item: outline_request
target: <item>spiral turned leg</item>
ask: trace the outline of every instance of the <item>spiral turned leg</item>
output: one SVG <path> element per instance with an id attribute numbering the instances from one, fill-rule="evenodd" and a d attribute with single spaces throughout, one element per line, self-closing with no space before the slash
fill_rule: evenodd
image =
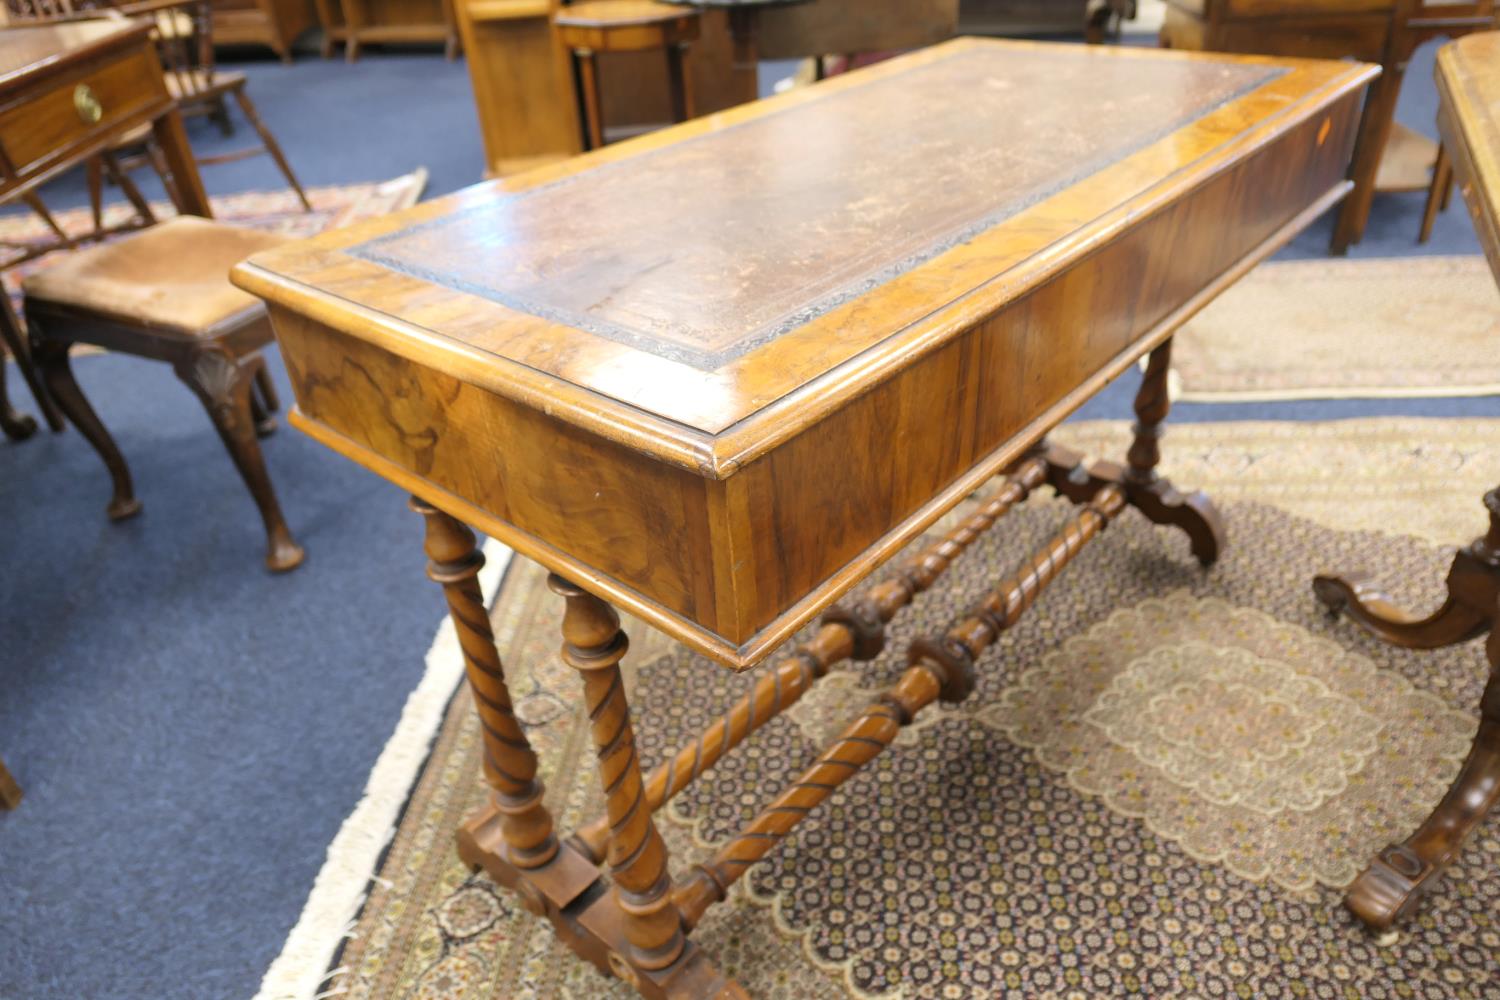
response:
<path id="1" fill-rule="evenodd" d="M 543 802 L 543 784 L 537 780 L 538 761 L 516 717 L 478 579 L 485 557 L 476 547 L 474 534 L 463 524 L 417 497 L 411 498 L 410 507 L 425 517 L 429 577 L 442 586 L 464 655 L 467 676 L 483 731 L 484 773 L 498 817 L 505 860 L 521 870 L 536 869 L 550 862 L 559 851 L 551 817 Z M 534 896 L 525 899 L 529 908 L 538 910 L 539 902 Z"/>
<path id="2" fill-rule="evenodd" d="M 1033 456 L 1016 465 L 1000 487 L 967 519 L 911 562 L 871 590 L 868 597 L 854 604 L 834 606 L 824 615 L 819 632 L 757 681 L 751 690 L 705 730 L 699 738 L 653 772 L 646 782 L 648 806 L 655 811 L 704 773 L 751 734 L 797 702 L 834 664 L 847 659 L 866 661 L 875 658 L 885 646 L 885 625 L 919 593 L 929 589 L 967 547 L 1046 480 L 1047 462 Z M 570 843 L 597 863 L 603 859 L 609 836 L 608 817 L 599 817 L 569 838 Z"/>
<path id="3" fill-rule="evenodd" d="M 629 645 L 614 610 L 603 601 L 553 573 L 547 585 L 565 599 L 563 659 L 581 673 L 611 829 L 607 853 L 630 953 L 621 962 L 611 961 L 623 978 L 628 978 L 631 965 L 647 970 L 662 970 L 678 959 L 686 944 L 678 916 L 671 900 L 666 846 L 655 825 L 646 798 L 619 664 Z"/>
<path id="4" fill-rule="evenodd" d="M 893 686 L 878 697 L 790 787 L 756 816 L 744 830 L 722 847 L 708 863 L 694 867 L 674 894 L 684 925 L 692 929 L 712 905 L 727 898 L 729 887 L 784 839 L 807 815 L 893 742 L 900 729 L 936 699 L 957 703 L 967 698 L 975 686 L 974 665 L 978 655 L 1010 627 L 1079 552 L 1106 527 L 1125 505 L 1124 491 L 1116 485 L 1108 485 L 1067 523 L 1061 533 L 1036 552 L 1017 573 L 1006 579 L 968 616 L 940 638 L 913 642 L 910 651 L 910 667 Z"/>

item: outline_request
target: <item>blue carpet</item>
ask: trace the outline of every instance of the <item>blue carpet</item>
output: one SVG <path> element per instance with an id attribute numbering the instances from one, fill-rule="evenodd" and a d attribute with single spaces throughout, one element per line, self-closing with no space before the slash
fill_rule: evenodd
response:
<path id="1" fill-rule="evenodd" d="M 392 729 L 443 611 L 440 595 L 423 577 L 419 522 L 393 487 L 285 428 L 263 445 L 292 530 L 309 551 L 307 564 L 289 577 L 270 577 L 261 568 L 262 536 L 253 506 L 198 404 L 162 365 L 105 355 L 77 361 L 78 376 L 130 462 L 146 512 L 118 526 L 105 521 L 108 482 L 97 458 L 78 435 L 42 432 L 25 444 L 0 444 L 0 678 L 0 751 L 27 791 L 21 810 L 0 817 L 0 999 L 233 1000 L 251 995 L 298 915 L 335 830 L 357 801 L 370 768 Z M 354 66 L 304 57 L 293 66 L 249 61 L 250 90 L 306 185 L 386 179 L 423 164 L 431 171 L 431 194 L 447 192 L 478 179 L 482 157 L 465 68 L 428 53 L 372 54 Z M 1494 399 L 1310 402 L 1178 407 L 1174 420 L 1309 419 L 1372 415 L 1497 415 Z M 1380 198 L 1361 256 L 1411 253 L 1421 199 Z M 282 180 L 263 157 L 204 171 L 211 193 L 280 187 Z M 1404 121 L 1432 131 L 1431 50 L 1412 67 L 1401 113 Z M 1456 207 L 1441 220 L 1432 252 L 1478 252 L 1465 215 Z M 1133 374 L 1088 405 L 1083 417 L 1128 416 Z M 54 208 L 83 203 L 80 179 L 68 176 L 44 192 Z M 1320 256 L 1327 243 L 1326 221 L 1287 250 L 1290 255 Z M 201 153 L 234 147 L 204 121 L 191 127 Z M 32 402 L 12 378 L 12 395 L 26 409 Z"/>

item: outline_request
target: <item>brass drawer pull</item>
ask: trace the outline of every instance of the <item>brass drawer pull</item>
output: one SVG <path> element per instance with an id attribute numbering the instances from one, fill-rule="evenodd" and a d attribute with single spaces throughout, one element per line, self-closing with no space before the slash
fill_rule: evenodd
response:
<path id="1" fill-rule="evenodd" d="M 81 83 L 74 88 L 73 99 L 74 107 L 81 121 L 86 124 L 93 124 L 98 122 L 103 114 L 103 108 L 97 96 L 89 85 Z"/>

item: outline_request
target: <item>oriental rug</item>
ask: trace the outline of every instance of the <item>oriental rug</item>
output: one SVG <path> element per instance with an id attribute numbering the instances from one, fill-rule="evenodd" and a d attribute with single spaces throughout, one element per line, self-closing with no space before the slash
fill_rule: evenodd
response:
<path id="1" fill-rule="evenodd" d="M 1375 398 L 1485 395 L 1500 392 L 1500 294 L 1483 256 L 1273 262 L 1261 265 L 1226 291 L 1179 332 L 1174 343 L 1175 398 L 1201 402 L 1258 401 L 1316 398 Z"/>
<path id="2" fill-rule="evenodd" d="M 977 693 L 961 706 L 935 706 L 746 876 L 694 937 L 756 998 L 1228 997 L 1494 997 L 1500 970 L 1500 823 L 1483 827 L 1439 891 L 1394 942 L 1376 942 L 1339 905 L 1340 892 L 1376 849 L 1405 835 L 1440 797 L 1469 746 L 1485 670 L 1477 644 L 1423 654 L 1394 649 L 1323 615 L 1309 592 L 1312 575 L 1327 568 L 1367 568 L 1414 608 L 1434 605 L 1453 549 L 1485 524 L 1479 497 L 1500 471 L 1500 421 L 1372 420 L 1319 424 L 1218 424 L 1174 427 L 1165 444 L 1167 473 L 1215 493 L 1229 522 L 1230 550 L 1210 572 L 1191 560 L 1184 537 L 1127 511 L 980 661 Z M 428 760 L 321 995 L 364 1000 L 630 997 L 554 941 L 550 926 L 456 859 L 452 831 L 486 796 L 479 775 L 479 730 L 465 690 L 448 707 Z M 893 642 L 876 662 L 843 665 L 657 815 L 679 871 L 735 832 L 902 668 L 911 638 L 940 631 L 1060 525 L 1069 505 L 1039 496 L 1005 518 L 893 623 Z M 536 565 L 513 559 L 493 614 L 519 714 L 541 756 L 549 804 L 564 833 L 600 808 L 590 737 L 572 673 L 557 657 L 559 605 Z M 633 648 L 626 662 L 641 755 L 648 768 L 690 737 L 751 683 L 629 621 Z M 1056 438 L 1092 454 L 1121 454 L 1129 431 L 1120 423 L 1066 425 Z"/>

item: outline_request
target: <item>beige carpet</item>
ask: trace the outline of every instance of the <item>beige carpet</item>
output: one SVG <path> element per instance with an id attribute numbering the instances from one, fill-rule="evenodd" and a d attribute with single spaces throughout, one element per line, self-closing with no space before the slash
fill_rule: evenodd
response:
<path id="1" fill-rule="evenodd" d="M 1177 334 L 1174 352 L 1177 398 L 1187 401 L 1212 402 L 1324 398 L 1488 395 L 1500 391 L 1500 292 L 1484 259 L 1478 256 L 1356 260 L 1267 262 L 1232 287 Z"/>
<path id="2" fill-rule="evenodd" d="M 1380 948 L 1339 906 L 1339 892 L 1376 848 L 1405 834 L 1439 798 L 1472 737 L 1484 663 L 1477 645 L 1423 654 L 1392 649 L 1320 614 L 1308 587 L 1315 571 L 1356 565 L 1379 573 L 1398 597 L 1418 606 L 1436 601 L 1450 551 L 1484 524 L 1479 498 L 1500 468 L 1500 421 L 1371 420 L 1326 424 L 1220 424 L 1175 428 L 1165 444 L 1171 474 L 1217 493 L 1229 521 L 1231 551 L 1208 573 L 1190 559 L 1184 538 L 1127 511 L 980 663 L 980 687 L 965 705 L 932 709 L 711 911 L 695 938 L 757 998 L 926 997 L 1493 997 L 1500 977 L 1500 824 L 1484 828 L 1438 895 L 1394 945 Z M 463 692 L 454 702 L 324 994 L 350 998 L 598 998 L 630 995 L 554 942 L 549 927 L 455 858 L 452 829 L 482 801 L 477 724 Z M 677 871 L 730 834 L 816 753 L 830 734 L 904 667 L 900 654 L 912 636 L 939 630 L 1060 522 L 1067 505 L 1047 498 L 1026 504 L 963 556 L 940 585 L 896 620 L 893 647 L 876 662 L 837 669 L 791 712 L 772 722 L 660 815 Z M 520 715 L 542 756 L 549 803 L 565 832 L 599 807 L 590 740 L 571 671 L 556 657 L 558 604 L 535 565 L 515 559 L 494 615 Z M 645 764 L 658 762 L 749 684 L 636 624 L 627 669 Z M 1127 433 L 1119 423 L 1067 426 L 1057 437 L 1087 451 L 1117 453 Z"/>

